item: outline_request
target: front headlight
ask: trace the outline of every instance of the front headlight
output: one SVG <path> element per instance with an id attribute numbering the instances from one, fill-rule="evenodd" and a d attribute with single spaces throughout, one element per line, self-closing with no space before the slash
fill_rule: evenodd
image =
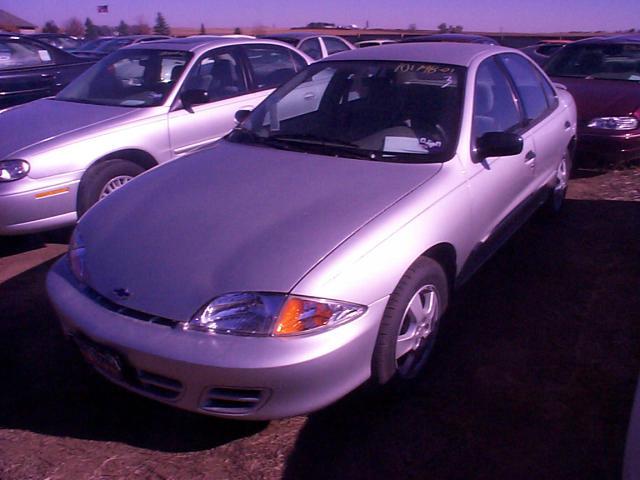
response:
<path id="1" fill-rule="evenodd" d="M 359 317 L 366 311 L 366 307 L 349 303 L 271 293 L 244 292 L 226 294 L 216 298 L 203 307 L 189 322 L 184 325 L 184 329 L 213 333 L 265 336 L 285 336 L 315 332 L 337 326 Z"/>
<path id="2" fill-rule="evenodd" d="M 85 255 L 86 251 L 83 240 L 77 227 L 72 234 L 69 244 L 68 253 L 69 266 L 76 279 L 81 282 L 86 283 Z"/>
<path id="3" fill-rule="evenodd" d="M 635 117 L 627 116 L 625 117 L 601 117 L 595 118 L 589 122 L 588 127 L 591 128 L 614 130 L 635 130 L 638 126 L 638 121 Z"/>
<path id="4" fill-rule="evenodd" d="M 30 167 L 29 163 L 23 160 L 2 160 L 0 163 L 0 182 L 8 182 L 18 180 L 24 177 L 29 173 Z"/>

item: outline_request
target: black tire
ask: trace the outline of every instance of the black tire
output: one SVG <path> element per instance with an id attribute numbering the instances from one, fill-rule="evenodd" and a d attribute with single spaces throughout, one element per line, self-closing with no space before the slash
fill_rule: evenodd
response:
<path id="1" fill-rule="evenodd" d="M 567 149 L 560 163 L 556 172 L 556 184 L 551 191 L 543 209 L 545 216 L 550 217 L 554 217 L 558 215 L 563 208 L 568 186 L 568 182 L 570 178 L 573 166 L 573 161 L 570 150 Z"/>
<path id="2" fill-rule="evenodd" d="M 414 379 L 423 368 L 430 354 L 440 326 L 440 321 L 448 304 L 449 293 L 447 276 L 439 263 L 429 257 L 421 257 L 413 263 L 404 275 L 391 295 L 382 319 L 372 360 L 372 379 L 375 384 L 382 385 L 393 379 L 404 381 Z M 428 297 L 432 302 L 435 297 L 434 311 L 432 317 L 419 320 L 413 314 L 409 304 L 417 298 L 424 303 Z M 396 359 L 396 349 L 401 340 L 404 348 L 412 342 L 417 343 L 414 349 Z M 420 326 L 421 321 L 430 324 Z"/>
<path id="3" fill-rule="evenodd" d="M 144 172 L 144 168 L 133 162 L 121 159 L 111 159 L 99 163 L 91 167 L 85 174 L 81 182 L 78 195 L 78 217 L 82 216 L 88 209 L 98 201 L 109 183 L 120 177 L 127 177 L 132 178 Z"/>

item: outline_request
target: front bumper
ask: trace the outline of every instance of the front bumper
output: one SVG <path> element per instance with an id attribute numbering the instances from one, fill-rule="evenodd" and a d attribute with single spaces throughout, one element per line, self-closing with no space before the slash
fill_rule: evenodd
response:
<path id="1" fill-rule="evenodd" d="M 17 235 L 33 233 L 71 225 L 77 220 L 76 203 L 78 188 L 80 180 L 75 173 L 68 175 L 36 179 L 26 178 L 12 182 L 0 183 L 0 235 Z"/>
<path id="2" fill-rule="evenodd" d="M 577 150 L 578 158 L 587 163 L 619 163 L 634 160 L 640 158 L 640 133 L 636 131 L 629 133 L 598 133 L 584 130 L 578 133 Z"/>
<path id="3" fill-rule="evenodd" d="M 115 377 L 108 368 L 96 368 L 106 377 L 127 389 L 186 410 L 218 416 L 258 420 L 288 417 L 319 409 L 337 400 L 367 380 L 371 373 L 371 360 L 381 318 L 388 299 L 384 298 L 370 305 L 365 315 L 349 323 L 319 334 L 284 338 L 223 335 L 209 335 L 145 321 L 101 306 L 70 272 L 65 257 L 55 264 L 47 278 L 47 291 L 66 333 L 94 346 L 114 353 L 125 365 L 126 375 Z"/>

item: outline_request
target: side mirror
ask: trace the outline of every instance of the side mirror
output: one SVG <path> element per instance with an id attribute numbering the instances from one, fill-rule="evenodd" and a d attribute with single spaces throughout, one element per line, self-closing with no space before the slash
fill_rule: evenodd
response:
<path id="1" fill-rule="evenodd" d="M 189 113 L 194 113 L 192 106 L 201 104 L 208 103 L 209 99 L 208 91 L 200 89 L 193 89 L 191 90 L 187 90 L 182 93 L 180 97 L 183 106 Z"/>
<path id="2" fill-rule="evenodd" d="M 523 148 L 523 141 L 520 136 L 512 133 L 500 132 L 488 132 L 476 139 L 476 154 L 480 160 L 490 157 L 499 157 L 516 155 L 522 152 Z"/>
<path id="3" fill-rule="evenodd" d="M 250 114 L 252 112 L 249 110 L 237 110 L 235 114 L 235 119 L 238 124 L 242 123 Z"/>

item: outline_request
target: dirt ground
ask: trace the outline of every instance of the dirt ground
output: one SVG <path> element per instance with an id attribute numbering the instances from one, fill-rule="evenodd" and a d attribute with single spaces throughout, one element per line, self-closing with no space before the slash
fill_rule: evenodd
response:
<path id="1" fill-rule="evenodd" d="M 267 423 L 232 422 L 182 412 L 126 392 L 106 382 L 85 365 L 63 337 L 44 293 L 44 277 L 52 259 L 65 248 L 40 236 L 0 240 L 0 479 L 316 479 L 619 479 L 627 425 L 640 363 L 640 166 L 622 171 L 583 172 L 572 182 L 565 212 L 551 224 L 534 217 L 456 296 L 427 370 L 412 390 L 377 393 L 358 391 L 328 408 L 308 416 Z"/>

